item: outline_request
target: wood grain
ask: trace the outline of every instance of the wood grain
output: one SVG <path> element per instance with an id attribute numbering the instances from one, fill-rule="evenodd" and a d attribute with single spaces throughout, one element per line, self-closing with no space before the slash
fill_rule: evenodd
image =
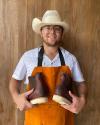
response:
<path id="1" fill-rule="evenodd" d="M 27 50 L 36 47 L 41 44 L 41 40 L 39 36 L 33 32 L 31 25 L 33 17 L 41 17 L 46 10 L 51 9 L 57 9 L 64 20 L 69 23 L 70 29 L 68 33 L 66 33 L 63 41 L 63 45 L 65 48 L 76 56 L 80 64 L 83 73 L 86 80 L 86 83 L 88 87 L 88 101 L 86 106 L 82 112 L 79 115 L 75 116 L 75 123 L 78 125 L 100 125 L 100 88 L 100 51 L 100 0 L 62 0 L 61 2 L 58 0 L 21 0 L 0 0 L 0 77 L 1 75 L 0 82 L 0 125 L 22 125 L 24 122 L 24 114 L 19 111 L 17 111 L 15 106 L 10 95 L 8 88 L 10 78 L 17 63 L 22 54 Z"/>

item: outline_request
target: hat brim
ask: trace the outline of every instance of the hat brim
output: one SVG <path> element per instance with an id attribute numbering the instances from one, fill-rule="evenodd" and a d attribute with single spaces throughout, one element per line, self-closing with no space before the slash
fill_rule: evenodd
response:
<path id="1" fill-rule="evenodd" d="M 66 32 L 69 30 L 69 25 L 67 23 L 63 22 L 55 22 L 45 23 L 38 19 L 39 18 L 34 18 L 36 19 L 33 19 L 32 24 L 33 31 L 34 31 L 39 34 L 40 34 L 41 30 L 41 28 L 47 25 L 58 25 L 62 27 L 63 27 L 65 33 Z"/>

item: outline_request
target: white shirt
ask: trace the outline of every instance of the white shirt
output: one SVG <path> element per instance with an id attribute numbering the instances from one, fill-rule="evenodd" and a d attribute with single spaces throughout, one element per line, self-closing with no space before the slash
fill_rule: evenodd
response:
<path id="1" fill-rule="evenodd" d="M 28 84 L 28 75 L 29 77 L 36 66 L 37 68 L 38 58 L 38 53 L 40 49 L 41 48 L 36 48 L 31 50 L 30 50 L 24 53 L 20 60 L 19 61 L 12 76 L 14 79 L 19 80 L 23 80 L 24 78 L 24 83 L 27 84 Z M 77 60 L 76 57 L 66 50 L 64 48 L 60 47 L 62 53 L 65 61 L 65 63 L 70 69 L 72 74 L 73 80 L 77 82 L 81 82 L 84 81 L 83 75 L 82 74 Z M 42 66 L 45 67 L 56 67 L 61 66 L 60 57 L 59 59 L 59 54 L 57 54 L 53 60 L 50 60 L 49 57 L 47 57 L 44 53 L 43 58 Z"/>

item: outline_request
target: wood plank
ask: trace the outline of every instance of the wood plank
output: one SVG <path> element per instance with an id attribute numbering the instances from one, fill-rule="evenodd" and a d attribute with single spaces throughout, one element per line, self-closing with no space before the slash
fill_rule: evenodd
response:
<path id="1" fill-rule="evenodd" d="M 100 121 L 99 117 L 100 113 L 99 108 L 100 110 L 100 102 L 99 98 L 100 94 L 100 86 L 99 82 L 100 72 L 100 56 L 99 58 L 100 50 L 100 25 L 99 27 L 100 21 L 100 0 L 67 0 L 63 0 L 60 2 L 57 0 L 43 0 L 20 0 L 22 1 L 14 0 L 0 0 L 0 56 L 0 77 L 1 75 L 0 84 L 0 120 L 0 125 L 19 125 L 23 124 L 24 120 L 24 114 L 19 111 L 17 111 L 15 106 L 10 95 L 8 88 L 8 82 L 19 59 L 24 52 L 25 51 L 30 49 L 36 47 L 41 44 L 41 40 L 39 36 L 34 33 L 32 29 L 32 19 L 35 17 L 41 17 L 46 10 L 49 9 L 57 9 L 61 15 L 64 20 L 69 23 L 70 27 L 70 28 L 69 32 L 65 34 L 63 45 L 66 49 L 73 53 L 77 58 L 81 66 L 82 70 L 82 71 L 87 82 L 89 92 L 87 105 L 81 113 L 75 117 L 75 123 L 78 125 L 95 125 L 99 125 Z M 99 102 L 97 103 L 94 102 Z"/>

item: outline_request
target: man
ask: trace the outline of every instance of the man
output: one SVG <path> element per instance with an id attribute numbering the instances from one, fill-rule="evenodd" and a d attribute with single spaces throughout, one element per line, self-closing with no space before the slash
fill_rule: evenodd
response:
<path id="1" fill-rule="evenodd" d="M 76 59 L 73 55 L 63 48 L 60 45 L 64 33 L 68 31 L 68 24 L 62 21 L 61 20 L 59 13 L 55 10 L 47 10 L 43 16 L 42 21 L 37 18 L 34 18 L 32 24 L 33 29 L 36 33 L 40 34 L 43 40 L 42 44 L 43 44 L 41 47 L 30 50 L 28 52 L 24 53 L 19 62 L 13 74 L 11 79 L 9 88 L 14 101 L 20 111 L 22 111 L 26 110 L 25 115 L 25 125 L 74 125 L 74 122 L 73 113 L 79 113 L 83 108 L 86 102 L 86 86 L 84 82 L 84 79 L 80 70 L 78 63 Z M 39 104 L 35 106 L 31 104 L 29 100 L 28 102 L 28 97 L 35 91 L 34 88 L 22 94 L 20 92 L 20 85 L 22 80 L 25 79 L 25 84 L 29 84 L 28 78 L 29 76 L 33 76 L 35 77 L 37 73 L 40 73 L 40 71 L 43 75 L 44 81 L 46 82 L 49 89 L 49 97 L 48 101 L 42 104 Z M 54 97 L 58 81 L 65 78 L 64 75 L 60 76 L 64 78 L 59 78 L 59 74 L 63 73 L 68 76 L 71 76 L 74 82 L 77 85 L 78 95 L 74 94 L 70 89 L 68 93 L 71 98 L 71 102 L 70 104 L 64 103 L 60 103 L 59 104 L 60 100 L 56 100 Z M 64 84 L 68 82 L 67 81 L 66 78 Z M 63 87 L 64 90 L 67 87 Z"/>

